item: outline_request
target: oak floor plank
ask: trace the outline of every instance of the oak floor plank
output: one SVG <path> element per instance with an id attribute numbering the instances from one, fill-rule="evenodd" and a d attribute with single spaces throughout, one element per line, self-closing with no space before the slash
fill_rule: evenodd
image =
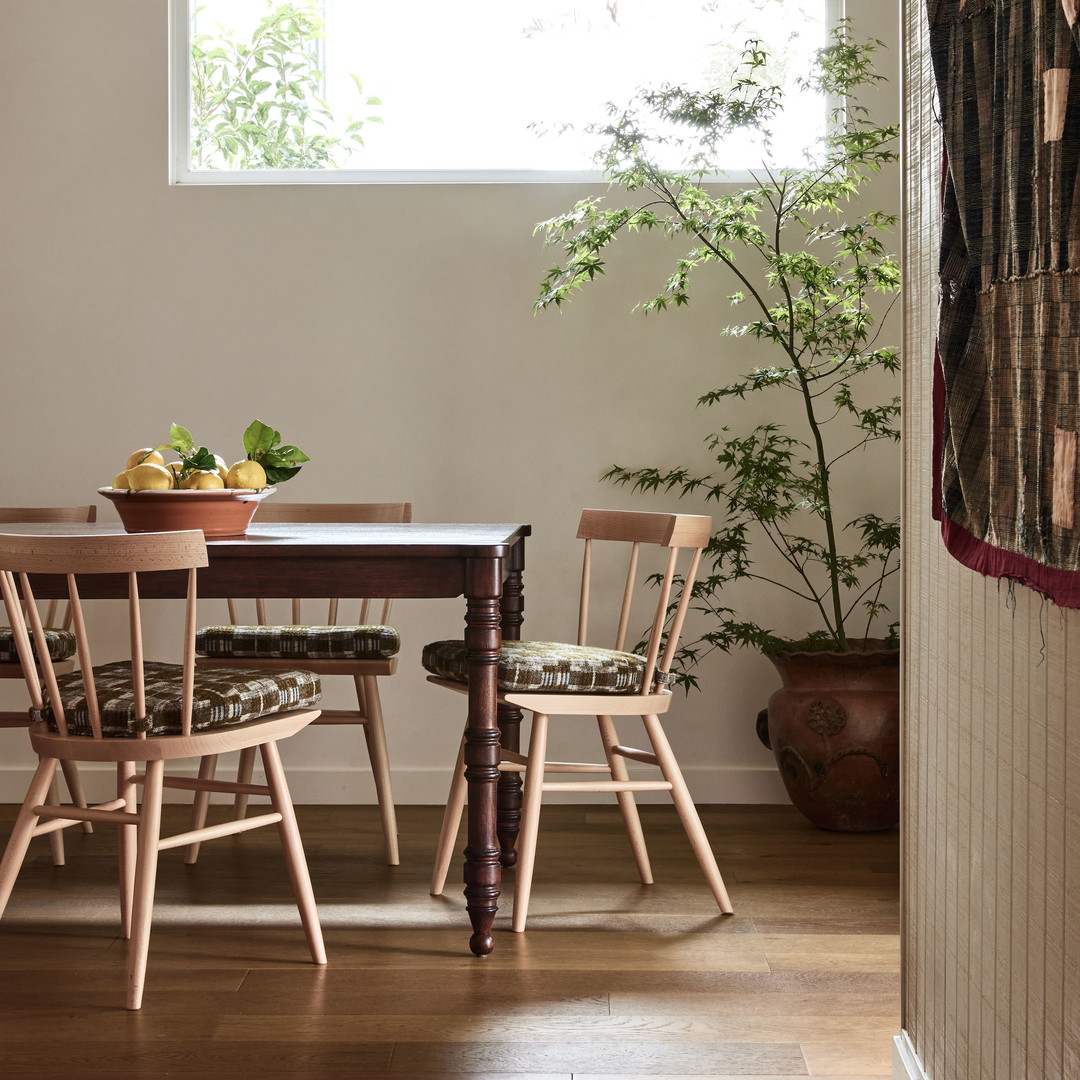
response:
<path id="1" fill-rule="evenodd" d="M 734 917 L 719 916 L 670 808 L 648 805 L 641 809 L 658 883 L 644 888 L 636 879 L 616 808 L 592 804 L 546 807 L 529 932 L 508 932 L 514 874 L 506 873 L 494 954 L 482 962 L 470 956 L 460 889 L 434 899 L 426 891 L 440 813 L 437 807 L 399 807 L 403 866 L 385 866 L 374 807 L 300 807 L 299 815 L 331 961 L 325 969 L 310 963 L 275 836 L 270 829 L 206 845 L 196 867 L 187 867 L 179 850 L 162 858 L 144 1009 L 135 1015 L 122 1009 L 126 944 L 118 936 L 115 838 L 107 831 L 68 834 L 68 866 L 53 868 L 45 840 L 37 841 L 0 927 L 0 1048 L 4 1080 L 115 1080 L 233 1078 L 452 1080 L 743 1080 L 882 1080 L 890 1075 L 890 1037 L 898 1026 L 896 836 L 822 834 L 785 807 L 705 807 L 702 816 L 737 908 Z M 186 807 L 168 806 L 167 825 L 182 828 Z M 14 807 L 0 807 L 0 832 L 13 821 Z"/>

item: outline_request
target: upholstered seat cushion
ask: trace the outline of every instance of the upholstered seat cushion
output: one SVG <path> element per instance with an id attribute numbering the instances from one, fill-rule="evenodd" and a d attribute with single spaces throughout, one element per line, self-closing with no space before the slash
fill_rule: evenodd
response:
<path id="1" fill-rule="evenodd" d="M 55 662 L 67 660 L 76 654 L 76 640 L 74 634 L 66 630 L 46 627 L 44 630 L 49 656 Z M 0 663 L 19 663 L 13 632 L 10 627 L 0 627 Z"/>
<path id="2" fill-rule="evenodd" d="M 498 685 L 502 691 L 529 691 L 583 693 L 641 693 L 646 658 L 637 654 L 614 650 L 542 641 L 510 641 L 502 643 L 498 666 Z M 432 642 L 423 649 L 422 662 L 426 670 L 438 676 L 458 682 L 467 682 L 468 667 L 464 640 Z"/>
<path id="3" fill-rule="evenodd" d="M 379 625 L 291 625 L 271 626 L 249 625 L 224 625 L 207 627 L 197 631 L 196 650 L 201 656 L 258 659 L 309 659 L 313 660 L 386 659 L 396 655 L 401 647 L 398 633 L 392 627 Z"/>
<path id="4" fill-rule="evenodd" d="M 192 732 L 234 726 L 280 712 L 311 707 L 322 695 L 318 676 L 303 670 L 264 672 L 234 668 L 195 670 Z M 144 731 L 151 735 L 181 735 L 182 666 L 147 661 L 144 665 L 147 716 L 140 722 L 135 715 L 131 662 L 123 661 L 94 667 L 93 671 L 103 734 L 115 737 L 134 737 Z M 69 735 L 88 735 L 92 734 L 81 673 L 61 675 L 57 680 Z M 58 728 L 48 699 L 42 717 L 53 731 Z"/>

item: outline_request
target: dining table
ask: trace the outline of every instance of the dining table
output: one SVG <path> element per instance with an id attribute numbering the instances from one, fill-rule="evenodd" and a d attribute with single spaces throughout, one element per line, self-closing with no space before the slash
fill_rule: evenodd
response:
<path id="1" fill-rule="evenodd" d="M 492 926 L 500 894 L 501 868 L 513 865 L 520 812 L 520 781 L 515 774 L 499 774 L 500 746 L 517 750 L 522 712 L 498 703 L 497 668 L 501 640 L 519 639 L 524 607 L 523 589 L 524 545 L 531 526 L 519 523 L 389 523 L 385 524 L 285 523 L 254 523 L 243 536 L 207 540 L 209 565 L 197 571 L 199 598 L 294 597 L 464 598 L 464 632 L 469 668 L 464 759 L 468 790 L 467 842 L 464 852 L 464 894 L 472 931 L 468 946 L 478 958 L 493 950 Z M 124 533 L 121 523 L 4 524 L 0 531 L 20 534 L 95 535 Z M 183 598 L 187 571 L 164 571 L 140 576 L 140 595 L 145 598 Z M 88 600 L 127 597 L 123 575 L 88 575 L 79 577 L 79 594 Z M 65 598 L 67 585 L 62 575 L 33 576 L 34 593 L 41 599 Z"/>

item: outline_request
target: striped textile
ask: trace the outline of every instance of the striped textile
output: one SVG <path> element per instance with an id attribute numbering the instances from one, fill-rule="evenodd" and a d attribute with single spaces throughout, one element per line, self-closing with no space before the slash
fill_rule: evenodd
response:
<path id="1" fill-rule="evenodd" d="M 210 657 L 229 657 L 253 659 L 317 659 L 321 660 L 352 659 L 387 659 L 396 655 L 400 648 L 399 634 L 392 627 L 380 625 L 303 625 L 273 626 L 251 625 L 223 625 L 203 628 L 196 634 L 196 650 L 199 655 Z"/>
<path id="2" fill-rule="evenodd" d="M 504 691 L 533 691 L 579 693 L 641 693 L 645 664 L 644 656 L 621 651 L 542 641 L 510 641 L 502 643 L 498 666 L 498 687 Z M 432 642 L 423 649 L 422 664 L 432 674 L 457 682 L 468 682 L 468 667 L 464 640 Z"/>
<path id="3" fill-rule="evenodd" d="M 948 165 L 944 179 L 940 260 L 938 506 L 948 546 L 958 558 L 983 572 L 1039 581 L 1053 580 L 1023 572 L 1033 563 L 1071 573 L 1080 569 L 1080 516 L 1076 515 L 1078 433 L 1080 429 L 1080 113 L 1080 29 L 1075 0 L 927 0 L 931 50 Z"/>
<path id="4" fill-rule="evenodd" d="M 234 726 L 280 712 L 313 707 L 322 695 L 318 676 L 303 670 L 268 672 L 221 668 L 209 670 L 196 670 L 192 732 Z M 94 667 L 93 672 L 103 735 L 114 737 L 133 737 L 144 731 L 153 736 L 181 734 L 181 665 L 145 662 L 147 716 L 141 722 L 135 715 L 131 662 L 124 661 Z M 57 679 L 69 735 L 91 735 L 91 727 L 81 672 L 61 676 Z M 53 731 L 58 731 L 51 704 L 47 701 L 41 717 Z"/>

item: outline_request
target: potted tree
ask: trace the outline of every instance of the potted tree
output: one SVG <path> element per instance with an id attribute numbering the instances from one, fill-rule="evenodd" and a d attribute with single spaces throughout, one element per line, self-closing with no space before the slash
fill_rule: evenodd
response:
<path id="1" fill-rule="evenodd" d="M 604 477 L 642 492 L 664 491 L 714 502 L 724 511 L 707 553 L 712 567 L 694 588 L 695 608 L 709 618 L 705 632 L 681 648 L 679 677 L 686 686 L 698 685 L 694 667 L 710 649 L 760 648 L 778 668 L 784 686 L 769 698 L 767 735 L 793 802 L 815 825 L 844 830 L 888 829 L 898 821 L 898 643 L 895 624 L 888 625 L 885 582 L 898 570 L 899 520 L 870 512 L 841 516 L 836 501 L 863 448 L 880 440 L 898 440 L 899 397 L 882 392 L 883 378 L 899 371 L 898 350 L 878 342 L 880 324 L 899 288 L 899 267 L 884 245 L 896 215 L 856 205 L 864 183 L 896 156 L 897 126 L 876 124 L 858 100 L 859 89 L 883 79 L 872 67 L 878 40 L 856 42 L 843 20 L 805 80 L 807 87 L 840 101 L 819 150 L 798 168 L 760 167 L 747 185 L 715 184 L 725 164 L 725 139 L 737 128 L 756 130 L 768 151 L 768 124 L 784 105 L 784 93 L 768 80 L 768 56 L 753 43 L 728 87 L 705 90 L 669 86 L 643 92 L 593 130 L 604 137 L 599 159 L 612 186 L 632 196 L 627 206 L 592 197 L 539 226 L 548 243 L 561 247 L 561 261 L 545 277 L 536 307 L 558 306 L 605 270 L 605 250 L 619 235 L 655 229 L 687 245 L 659 292 L 639 305 L 646 314 L 689 304 L 691 282 L 701 271 L 724 270 L 737 283 L 728 300 L 749 314 L 722 333 L 767 344 L 769 361 L 701 395 L 698 404 L 720 408 L 758 394 L 777 395 L 776 419 L 739 432 L 725 425 L 705 440 L 712 459 L 703 467 L 613 466 Z M 807 630 L 799 640 L 787 640 L 727 607 L 724 588 L 741 578 L 779 589 L 806 608 Z M 673 170 L 658 163 L 674 144 L 684 152 L 685 167 Z"/>

